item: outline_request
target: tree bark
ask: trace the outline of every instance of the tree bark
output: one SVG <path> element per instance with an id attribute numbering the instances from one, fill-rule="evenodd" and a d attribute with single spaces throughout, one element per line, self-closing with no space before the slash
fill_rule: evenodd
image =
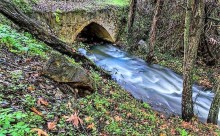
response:
<path id="1" fill-rule="evenodd" d="M 159 18 L 160 12 L 162 8 L 163 2 L 162 0 L 157 0 L 156 6 L 155 8 L 154 15 L 151 27 L 151 30 L 149 34 L 149 52 L 146 58 L 147 62 L 150 63 L 153 61 L 154 55 L 154 51 L 156 39 L 157 23 Z"/>
<path id="2" fill-rule="evenodd" d="M 216 84 L 215 92 L 215 96 L 212 102 L 209 112 L 208 116 L 207 123 L 212 123 L 217 125 L 218 121 L 219 110 L 220 106 L 220 76 Z"/>
<path id="3" fill-rule="evenodd" d="M 102 70 L 98 67 L 90 60 L 84 56 L 76 52 L 73 52 L 72 48 L 69 47 L 66 43 L 62 41 L 57 37 L 49 30 L 45 30 L 47 29 L 41 24 L 35 20 L 32 19 L 26 15 L 11 2 L 7 0 L 0 0 L 0 13 L 1 13 L 17 25 L 24 30 L 30 33 L 38 39 L 46 44 L 55 50 L 56 50 L 61 53 L 73 58 L 77 61 L 82 61 L 83 63 L 84 61 L 83 66 L 88 68 L 88 65 L 96 70 L 97 70 L 103 74 L 103 76 L 110 77 L 110 75 Z"/>
<path id="4" fill-rule="evenodd" d="M 129 13 L 129 17 L 128 20 L 129 18 L 128 23 L 128 33 L 131 33 L 134 22 L 136 9 L 137 7 L 137 0 L 131 0 L 130 5 Z"/>
<path id="5" fill-rule="evenodd" d="M 192 90 L 192 87 L 193 83 L 192 78 L 193 72 L 192 72 L 194 65 L 195 60 L 197 56 L 197 52 L 200 41 L 201 34 L 204 29 L 204 12 L 205 4 L 204 0 L 200 0 L 197 2 L 200 2 L 196 4 L 197 0 L 188 0 L 187 3 L 187 7 L 185 19 L 184 41 L 184 53 L 183 72 L 183 83 L 182 102 L 182 116 L 183 120 L 188 121 L 190 121 L 194 115 L 193 110 Z"/>

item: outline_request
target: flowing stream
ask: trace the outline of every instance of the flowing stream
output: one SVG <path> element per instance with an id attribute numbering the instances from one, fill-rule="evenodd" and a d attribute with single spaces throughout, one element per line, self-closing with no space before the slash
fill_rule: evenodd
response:
<path id="1" fill-rule="evenodd" d="M 86 50 L 82 49 L 79 50 L 82 54 L 94 61 L 97 65 L 101 67 L 105 70 L 110 72 L 113 78 L 125 89 L 131 93 L 134 97 L 150 104 L 152 108 L 159 111 L 164 112 L 169 115 L 174 114 L 182 115 L 181 114 L 182 76 L 178 75 L 170 69 L 155 64 L 151 65 L 147 64 L 144 60 L 140 59 L 129 54 L 110 44 L 100 45 L 92 46 L 88 53 Z M 214 95 L 210 90 L 205 90 L 204 88 L 194 84 L 193 87 L 194 113 L 198 116 L 201 121 L 206 122 L 206 117 L 207 119 L 209 109 Z"/>

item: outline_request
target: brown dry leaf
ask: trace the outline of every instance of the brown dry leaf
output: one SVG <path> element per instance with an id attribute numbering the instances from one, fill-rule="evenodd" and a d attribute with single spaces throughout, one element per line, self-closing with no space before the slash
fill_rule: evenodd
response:
<path id="1" fill-rule="evenodd" d="M 69 116 L 63 115 L 62 118 L 67 119 L 69 118 Z"/>
<path id="2" fill-rule="evenodd" d="M 160 126 L 160 129 L 163 130 L 167 128 L 167 124 L 164 124 Z"/>
<path id="3" fill-rule="evenodd" d="M 56 127 L 56 122 L 48 122 L 47 125 L 48 126 L 48 130 L 54 130 Z"/>
<path id="4" fill-rule="evenodd" d="M 39 133 L 38 134 L 38 136 L 49 136 L 46 132 L 41 129 L 37 128 L 35 128 L 30 131 L 35 132 Z"/>
<path id="5" fill-rule="evenodd" d="M 93 119 L 92 118 L 92 117 L 89 116 L 85 118 L 85 121 L 88 122 Z"/>
<path id="6" fill-rule="evenodd" d="M 93 122 L 92 124 L 88 125 L 87 128 L 88 129 L 95 129 L 95 126 Z"/>
<path id="7" fill-rule="evenodd" d="M 183 121 L 181 124 L 182 127 L 190 129 L 188 128 L 191 128 L 191 124 L 187 122 Z"/>
<path id="8" fill-rule="evenodd" d="M 127 113 L 127 117 L 131 117 L 133 115 L 130 113 L 131 112 Z"/>
<path id="9" fill-rule="evenodd" d="M 108 125 L 110 124 L 108 120 L 104 123 Z"/>
<path id="10" fill-rule="evenodd" d="M 30 86 L 26 89 L 28 89 L 28 91 L 34 91 L 35 89 L 35 87 L 34 86 Z"/>
<path id="11" fill-rule="evenodd" d="M 118 116 L 116 116 L 114 117 L 117 122 L 120 121 L 122 121 L 122 118 Z"/>
<path id="12" fill-rule="evenodd" d="M 175 129 L 172 128 L 171 130 L 171 134 L 174 135 L 176 135 L 176 133 Z"/>
<path id="13" fill-rule="evenodd" d="M 166 136 L 166 134 L 162 133 L 160 133 L 160 136 Z"/>
<path id="14" fill-rule="evenodd" d="M 43 114 L 34 107 L 32 107 L 31 110 L 38 115 L 43 116 Z"/>
<path id="15" fill-rule="evenodd" d="M 37 102 L 40 106 L 41 104 L 45 106 L 48 106 L 48 102 L 42 98 L 39 98 Z"/>
<path id="16" fill-rule="evenodd" d="M 75 53 L 77 51 L 73 48 L 72 47 L 72 52 Z"/>
<path id="17" fill-rule="evenodd" d="M 81 125 L 82 123 L 83 125 L 83 123 L 82 119 L 79 118 L 76 112 L 70 116 L 66 121 L 71 122 L 72 122 L 75 127 L 78 127 L 80 122 Z"/>

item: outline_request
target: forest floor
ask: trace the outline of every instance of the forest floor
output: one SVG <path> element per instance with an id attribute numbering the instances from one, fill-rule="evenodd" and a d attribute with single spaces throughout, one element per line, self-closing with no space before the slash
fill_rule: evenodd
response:
<path id="1" fill-rule="evenodd" d="M 128 92 L 124 90 L 113 81 L 102 78 L 98 73 L 92 70 L 90 72 L 97 87 L 96 91 L 90 95 L 84 97 L 80 97 L 77 92 L 80 91 L 76 88 L 70 88 L 67 84 L 54 82 L 42 75 L 42 68 L 45 63 L 50 57 L 50 53 L 54 51 L 46 45 L 34 39 L 29 33 L 19 32 L 6 25 L 0 24 L 0 114 L 0 136 L 9 135 L 17 136 L 28 135 L 72 135 L 146 135 L 158 135 L 162 136 L 171 135 L 220 135 L 220 129 L 215 125 L 200 123 L 196 117 L 189 123 L 182 121 L 178 116 L 174 116 L 167 118 L 162 114 L 152 110 L 149 104 L 141 102 L 133 98 Z"/>

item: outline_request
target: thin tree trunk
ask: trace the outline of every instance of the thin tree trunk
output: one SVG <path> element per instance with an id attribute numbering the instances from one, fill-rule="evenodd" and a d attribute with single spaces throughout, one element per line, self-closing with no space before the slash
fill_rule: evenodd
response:
<path id="1" fill-rule="evenodd" d="M 129 18 L 128 23 L 128 33 L 131 33 L 132 31 L 132 29 L 134 22 L 136 12 L 135 14 L 137 6 L 137 0 L 131 0 L 130 5 L 129 16 L 128 20 Z"/>
<path id="2" fill-rule="evenodd" d="M 215 95 L 215 96 L 212 102 L 209 112 L 208 116 L 207 123 L 212 123 L 217 125 L 218 121 L 219 110 L 220 106 L 220 76 L 216 84 Z"/>
<path id="3" fill-rule="evenodd" d="M 202 33 L 204 29 L 204 7 L 205 3 L 204 0 L 198 0 L 199 4 L 196 3 L 196 0 L 188 0 L 187 3 L 187 7 L 185 21 L 184 40 L 184 53 L 183 72 L 183 83 L 182 102 L 182 116 L 183 120 L 187 121 L 191 120 L 194 114 L 193 113 L 193 109 L 192 90 L 192 83 L 193 85 L 192 78 L 193 72 L 192 72 L 194 65 L 195 60 L 197 56 L 197 52 L 200 41 L 200 38 Z M 193 24 L 193 27 L 190 26 Z M 192 17 L 192 15 L 196 15 Z M 192 22 L 190 21 L 193 20 Z M 191 31 L 190 30 L 191 27 Z"/>
<path id="4" fill-rule="evenodd" d="M 162 8 L 163 2 L 162 0 L 157 0 L 156 6 L 155 8 L 154 15 L 151 27 L 151 30 L 149 34 L 149 52 L 146 58 L 147 62 L 151 63 L 153 61 L 154 55 L 154 51 L 156 39 L 157 23 L 159 18 L 160 12 Z"/>
<path id="5" fill-rule="evenodd" d="M 73 58 L 77 61 L 81 61 L 84 62 L 83 65 L 85 67 L 91 67 L 100 72 L 105 76 L 108 77 L 110 77 L 110 75 L 99 68 L 91 61 L 89 59 L 82 55 L 78 53 L 73 51 L 66 43 L 62 41 L 57 37 L 49 30 L 46 30 L 46 28 L 38 22 L 37 21 L 32 19 L 27 16 L 19 9 L 14 4 L 7 0 L 0 0 L 0 13 L 1 13 L 17 25 L 21 28 L 35 36 L 35 37 L 49 46 L 55 50 L 59 51 L 61 53 L 69 56 Z"/>

